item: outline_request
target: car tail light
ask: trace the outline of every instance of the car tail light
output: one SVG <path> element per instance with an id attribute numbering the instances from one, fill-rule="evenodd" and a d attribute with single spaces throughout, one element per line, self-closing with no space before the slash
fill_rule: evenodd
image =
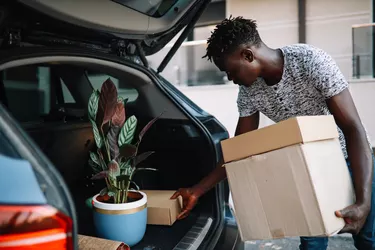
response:
<path id="1" fill-rule="evenodd" d="M 72 235 L 72 222 L 71 218 L 52 207 L 47 205 L 37 206 L 16 206 L 0 205 L 0 250 L 11 250 L 15 249 L 32 250 L 36 249 L 67 250 L 73 250 Z"/>

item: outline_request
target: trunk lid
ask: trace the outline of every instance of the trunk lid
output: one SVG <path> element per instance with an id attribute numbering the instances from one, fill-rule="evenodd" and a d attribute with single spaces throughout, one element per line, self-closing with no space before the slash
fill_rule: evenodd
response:
<path id="1" fill-rule="evenodd" d="M 117 54 L 121 56 L 130 56 L 137 55 L 147 65 L 146 56 L 154 54 L 164 47 L 179 32 L 186 27 L 180 38 L 162 63 L 166 64 L 173 55 L 211 0 L 115 0 L 97 1 L 75 0 L 19 0 L 17 1 L 7 1 L 1 4 L 1 10 L 4 14 L 0 20 L 0 24 L 3 30 L 5 44 L 2 48 L 12 45 L 18 45 L 23 42 L 41 45 L 66 45 L 99 49 Z"/>

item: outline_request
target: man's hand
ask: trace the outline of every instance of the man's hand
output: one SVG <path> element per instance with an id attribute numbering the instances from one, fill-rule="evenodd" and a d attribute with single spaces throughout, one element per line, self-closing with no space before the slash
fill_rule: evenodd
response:
<path id="1" fill-rule="evenodd" d="M 177 217 L 178 221 L 179 220 L 186 218 L 189 214 L 191 210 L 195 207 L 200 196 L 199 192 L 194 188 L 180 188 L 172 195 L 171 199 L 175 199 L 180 196 L 182 197 L 183 201 L 183 207 L 181 212 Z"/>
<path id="2" fill-rule="evenodd" d="M 339 232 L 339 234 L 346 233 L 350 233 L 355 235 L 359 233 L 365 223 L 370 210 L 369 206 L 365 205 L 360 205 L 354 204 L 340 211 L 336 211 L 335 213 L 337 217 L 342 218 L 343 218 L 346 224 L 344 228 Z"/>

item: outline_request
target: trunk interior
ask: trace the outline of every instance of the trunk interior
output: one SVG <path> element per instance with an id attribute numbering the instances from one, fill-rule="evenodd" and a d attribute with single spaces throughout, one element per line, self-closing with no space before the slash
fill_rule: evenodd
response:
<path id="1" fill-rule="evenodd" d="M 95 236 L 95 228 L 93 224 L 92 211 L 85 204 L 86 199 L 98 193 L 105 185 L 104 181 L 91 181 L 92 171 L 88 163 L 89 151 L 96 149 L 90 124 L 87 118 L 86 111 L 87 102 L 93 88 L 99 88 L 109 76 L 118 87 L 119 95 L 130 99 L 126 109 L 126 116 L 136 115 L 139 122 L 137 128 L 141 128 L 150 120 L 165 110 L 165 114 L 151 128 L 144 137 L 140 147 L 141 152 L 151 150 L 156 152 L 139 166 L 157 168 L 158 172 L 139 172 L 134 180 L 141 189 L 158 190 L 175 190 L 181 187 L 190 187 L 211 171 L 214 165 L 215 157 L 209 149 L 209 140 L 197 126 L 144 74 L 129 67 L 106 64 L 83 59 L 59 62 L 59 58 L 54 58 L 52 65 L 48 60 L 42 63 L 17 67 L 3 71 L 3 85 L 6 93 L 2 100 L 5 105 L 26 130 L 60 172 L 68 186 L 74 199 L 78 220 L 79 234 Z M 172 226 L 147 226 L 146 234 L 141 242 L 131 249 L 186 249 L 199 243 L 215 220 L 217 197 L 214 190 L 204 196 L 188 218 L 177 222 Z"/>

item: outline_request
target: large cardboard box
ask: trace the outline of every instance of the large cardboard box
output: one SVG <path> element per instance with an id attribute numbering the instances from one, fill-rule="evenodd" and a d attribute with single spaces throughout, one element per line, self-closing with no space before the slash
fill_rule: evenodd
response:
<path id="1" fill-rule="evenodd" d="M 173 225 L 182 209 L 182 200 L 180 196 L 178 199 L 170 200 L 171 196 L 173 195 L 175 191 L 163 190 L 142 190 L 142 192 L 146 193 L 147 197 L 147 207 L 148 211 L 147 216 L 148 216 L 147 220 L 147 224 L 154 225 L 165 225 L 169 226 Z"/>
<path id="2" fill-rule="evenodd" d="M 233 198 L 235 214 L 241 236 L 243 241 L 300 236 L 330 236 L 335 234 L 345 226 L 344 220 L 336 217 L 334 212 L 354 203 L 354 192 L 352 182 L 338 138 L 338 132 L 333 116 L 306 116 L 291 119 L 223 141 L 222 147 L 228 179 Z"/>

